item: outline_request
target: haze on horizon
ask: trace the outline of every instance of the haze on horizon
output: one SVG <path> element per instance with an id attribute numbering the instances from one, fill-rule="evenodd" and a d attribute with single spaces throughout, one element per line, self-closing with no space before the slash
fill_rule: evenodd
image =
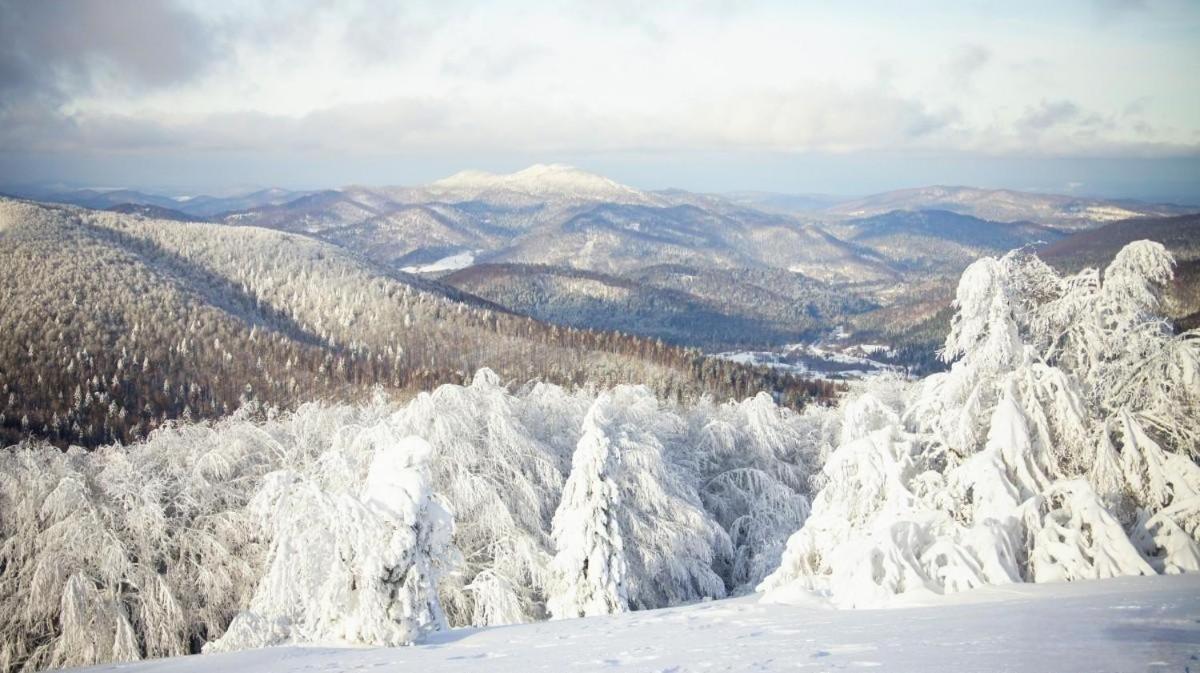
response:
<path id="1" fill-rule="evenodd" d="M 860 3 L 849 9 L 814 3 L 672 2 L 648 8 L 635 3 L 329 2 L 101 2 L 0 0 L 0 186 L 44 182 L 218 192 L 244 186 L 325 187 L 349 184 L 414 184 L 467 168 L 510 172 L 536 162 L 566 162 L 639 187 L 857 194 L 930 184 L 956 184 L 1200 203 L 1200 5 L 1186 0 L 1098 0 L 985 7 L 982 3 Z"/>

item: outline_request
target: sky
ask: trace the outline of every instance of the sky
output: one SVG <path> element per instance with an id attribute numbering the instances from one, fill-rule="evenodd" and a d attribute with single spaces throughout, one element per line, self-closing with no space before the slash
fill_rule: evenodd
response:
<path id="1" fill-rule="evenodd" d="M 1200 203 L 1200 3 L 1193 0 L 1064 0 L 1056 2 L 807 2 L 699 1 L 421 2 L 153 0 L 0 0 L 0 185 L 44 183 L 216 193 L 263 186 L 302 188 L 423 183 L 466 168 L 511 172 L 533 163 L 566 162 L 639 187 L 856 194 L 929 184 L 958 184 Z"/>

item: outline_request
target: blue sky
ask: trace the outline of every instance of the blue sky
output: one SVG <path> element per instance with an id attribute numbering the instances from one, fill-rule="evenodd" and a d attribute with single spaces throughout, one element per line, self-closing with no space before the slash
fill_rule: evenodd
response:
<path id="1" fill-rule="evenodd" d="M 0 0 L 0 185 L 44 181 L 202 191 L 271 185 L 294 187 L 421 183 L 464 168 L 510 171 L 535 162 L 567 162 L 646 188 L 737 189 L 855 194 L 936 182 L 1200 202 L 1200 3 L 1183 0 L 1101 0 L 1047 3 L 920 2 L 780 3 L 730 2 L 407 2 L 89 2 Z"/>

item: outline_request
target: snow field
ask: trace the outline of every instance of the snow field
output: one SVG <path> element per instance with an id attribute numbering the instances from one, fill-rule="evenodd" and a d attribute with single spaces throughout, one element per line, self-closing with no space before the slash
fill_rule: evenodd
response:
<path id="1" fill-rule="evenodd" d="M 821 671 L 885 671 L 889 673 L 981 673 L 1011 671 L 1050 673 L 1180 673 L 1200 667 L 1200 577 L 1192 575 L 1121 578 L 1070 583 L 1027 584 L 984 588 L 928 600 L 924 606 L 884 610 L 836 610 L 761 603 L 756 595 L 624 614 L 480 629 L 460 629 L 432 636 L 426 644 L 400 648 L 283 647 L 97 667 L 87 670 L 132 673 L 284 673 L 354 671 L 488 672 L 493 673 L 559 672 L 666 673 Z"/>

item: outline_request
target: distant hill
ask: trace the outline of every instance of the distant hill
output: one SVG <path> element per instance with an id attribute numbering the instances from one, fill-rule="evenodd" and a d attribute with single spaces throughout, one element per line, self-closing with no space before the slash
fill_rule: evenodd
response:
<path id="1" fill-rule="evenodd" d="M 657 267 L 630 279 L 573 268 L 517 264 L 480 264 L 442 276 L 441 281 L 520 312 L 558 324 L 614 330 L 660 338 L 666 342 L 714 349 L 756 344 L 766 341 L 793 342 L 819 335 L 833 318 L 865 307 L 851 304 L 854 300 L 818 282 L 792 274 L 766 278 L 747 271 L 712 272 L 685 267 Z M 699 277 L 725 273 L 736 278 L 712 278 L 717 292 L 707 291 Z M 689 276 L 688 291 L 672 281 L 681 275 Z"/>
<path id="2" fill-rule="evenodd" d="M 109 190 L 81 189 L 55 193 L 39 199 L 46 202 L 66 204 L 101 210 L 126 204 L 147 205 L 167 209 L 175 209 L 179 204 L 176 200 L 169 197 L 146 193 L 134 190 L 120 189 Z"/>
<path id="3" fill-rule="evenodd" d="M 1065 269 L 1072 270 L 1088 266 L 1105 266 L 1123 246 L 1135 240 L 1149 239 L 1163 243 L 1179 261 L 1188 261 L 1200 258 L 1200 213 L 1173 217 L 1132 219 L 1115 222 L 1090 231 L 1080 232 L 1056 242 L 1041 251 L 1040 256 L 1048 262 Z"/>
<path id="4" fill-rule="evenodd" d="M 122 203 L 103 209 L 111 212 L 138 215 L 153 219 L 160 219 L 193 222 L 208 221 L 205 218 L 170 208 L 147 204 L 127 203 Z"/>
<path id="5" fill-rule="evenodd" d="M 172 197 L 125 189 L 102 190 L 96 189 L 86 189 L 59 191 L 46 195 L 42 194 L 32 195 L 40 201 L 73 205 L 100 210 L 128 206 L 146 206 L 183 213 L 196 218 L 207 219 L 219 214 L 285 203 L 303 196 L 307 192 L 297 192 L 281 189 L 271 188 L 233 196 L 221 197 L 204 195 L 189 197 Z"/>
<path id="6" fill-rule="evenodd" d="M 1084 229 L 1096 227 L 1112 221 L 1145 216 L 1170 216 L 1200 211 L 1200 207 L 1190 207 L 1167 204 L 1152 204 L 1130 200 L 1116 200 L 958 186 L 933 186 L 887 192 L 835 204 L 823 211 L 831 215 L 853 218 L 872 216 L 897 210 L 943 210 L 1000 222 L 1028 222 L 1065 229 Z"/>
<path id="7" fill-rule="evenodd" d="M 849 200 L 851 197 L 829 195 L 825 194 L 793 194 L 758 191 L 738 191 L 724 193 L 719 196 L 739 205 L 754 208 L 768 212 L 785 213 L 815 213 Z"/>
<path id="8" fill-rule="evenodd" d="M 829 229 L 844 239 L 873 249 L 895 265 L 908 271 L 920 270 L 949 273 L 956 276 L 966 266 L 981 256 L 999 254 L 1028 245 L 1043 245 L 1063 238 L 1064 234 L 1059 230 L 1026 222 L 996 222 L 943 210 L 896 211 L 829 225 Z"/>

